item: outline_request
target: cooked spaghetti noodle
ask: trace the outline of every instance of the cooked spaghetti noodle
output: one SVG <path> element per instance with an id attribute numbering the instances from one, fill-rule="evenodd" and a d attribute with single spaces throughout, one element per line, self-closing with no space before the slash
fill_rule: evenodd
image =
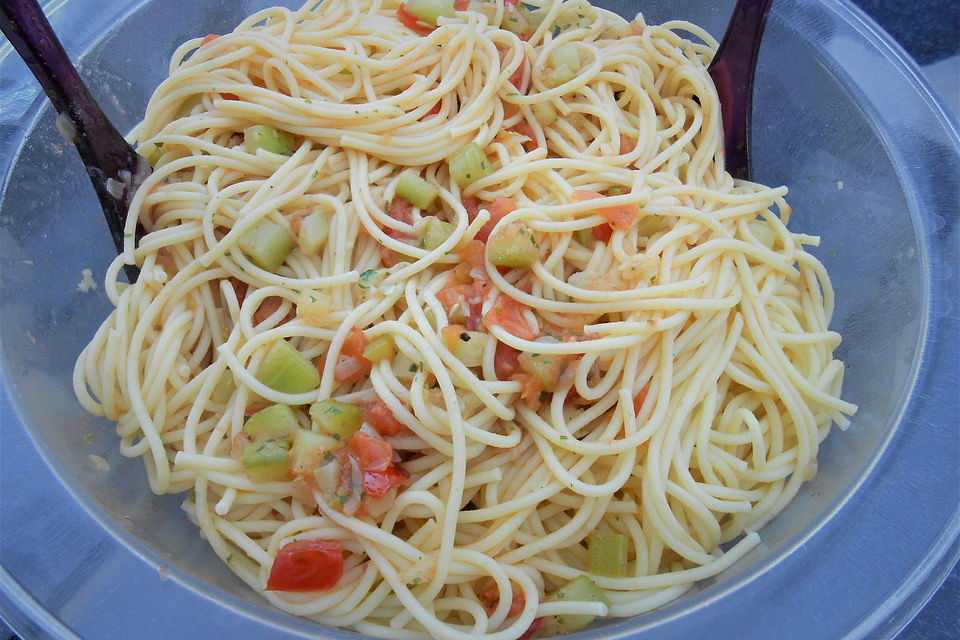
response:
<path id="1" fill-rule="evenodd" d="M 831 356 L 841 337 L 828 330 L 834 296 L 824 267 L 802 248 L 818 239 L 788 230 L 787 189 L 734 181 L 724 170 L 720 106 L 706 67 L 717 42 L 685 21 L 652 26 L 579 2 L 548 1 L 538 8 L 471 2 L 427 21 L 393 0 L 323 0 L 294 11 L 271 7 L 248 18 L 230 34 L 185 42 L 132 137 L 156 167 L 133 199 L 125 249 L 108 271 L 106 291 L 116 307 L 76 363 L 74 385 L 84 409 L 116 421 L 123 455 L 142 458 L 154 493 L 191 492 L 183 506 L 224 563 L 281 609 L 376 636 L 507 639 L 573 630 L 596 616 L 632 616 L 663 604 L 734 563 L 759 542 L 757 530 L 782 510 L 816 470 L 816 452 L 834 422 L 844 428 L 855 407 L 839 399 L 844 366 Z M 250 415 L 277 405 L 291 408 L 296 432 L 323 433 L 315 407 L 360 407 L 364 425 L 308 463 L 257 476 L 251 452 L 270 446 L 282 462 L 295 454 L 255 435 Z M 277 576 L 278 554 L 294 540 L 334 542 L 341 575 L 294 589 Z M 309 362 L 318 379 L 302 388 L 264 381 L 272 348 L 284 340 L 295 353 L 284 364 Z M 274 269 L 257 257 L 256 234 L 266 220 L 290 242 Z M 620 566 L 596 571 L 592 533 L 620 541 Z M 419 208 L 397 194 L 409 167 L 433 197 Z M 306 216 L 320 212 L 330 227 L 325 243 L 305 240 Z M 583 574 L 598 592 L 564 597 L 557 589 Z M 374 444 L 386 456 L 374 468 L 346 442 Z M 482 152 L 479 162 L 456 169 L 455 155 L 474 142 Z M 130 287 L 117 280 L 123 263 L 139 264 L 143 275 Z M 472 338 L 477 349 L 469 359 L 457 352 Z M 256 144 L 255 135 L 273 136 L 274 146 Z"/>

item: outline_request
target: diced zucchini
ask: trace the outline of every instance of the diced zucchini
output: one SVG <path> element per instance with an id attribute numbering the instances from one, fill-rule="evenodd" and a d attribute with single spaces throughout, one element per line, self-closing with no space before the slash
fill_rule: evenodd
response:
<path id="1" fill-rule="evenodd" d="M 396 194 L 422 210 L 429 208 L 435 201 L 439 193 L 439 189 L 422 178 L 412 169 L 405 169 L 399 177 L 396 188 Z"/>
<path id="2" fill-rule="evenodd" d="M 542 23 L 546 16 L 547 11 L 536 9 L 532 10 L 521 4 L 517 4 L 516 7 L 518 12 L 523 15 L 523 16 L 530 28 L 530 29 L 535 31 Z"/>
<path id="3" fill-rule="evenodd" d="M 484 332 L 468 331 L 462 325 L 448 325 L 441 330 L 441 334 L 448 349 L 467 367 L 476 367 L 482 365 L 484 352 L 490 336 Z"/>
<path id="4" fill-rule="evenodd" d="M 588 570 L 594 574 L 614 578 L 622 578 L 627 576 L 628 552 L 628 538 L 622 534 L 600 530 L 594 530 L 588 537 Z"/>
<path id="5" fill-rule="evenodd" d="M 527 20 L 526 14 L 520 11 L 510 4 L 505 3 L 505 9 L 501 27 L 519 36 L 525 35 L 533 30 Z"/>
<path id="6" fill-rule="evenodd" d="M 574 79 L 577 75 L 566 65 L 562 65 L 562 66 L 548 70 L 544 79 L 548 87 L 554 88 L 564 84 Z"/>
<path id="7" fill-rule="evenodd" d="M 202 102 L 202 98 L 201 94 L 193 94 L 184 100 L 177 112 L 174 119 L 179 119 L 190 116 L 194 108 Z"/>
<path id="8" fill-rule="evenodd" d="M 357 285 L 360 289 L 366 290 L 377 285 L 385 279 L 389 275 L 389 271 L 385 269 L 368 269 L 360 274 Z"/>
<path id="9" fill-rule="evenodd" d="M 531 110 L 536 120 L 543 126 L 547 126 L 554 123 L 558 120 L 558 114 L 550 101 L 543 102 L 531 105 Z"/>
<path id="10" fill-rule="evenodd" d="M 259 149 L 269 152 L 282 155 L 292 155 L 294 148 L 294 139 L 288 132 L 278 130 L 268 125 L 255 125 L 244 129 L 244 143 L 248 151 L 252 153 Z"/>
<path id="11" fill-rule="evenodd" d="M 288 473 L 288 449 L 272 439 L 263 442 L 247 444 L 244 448 L 243 459 L 243 467 L 249 478 L 255 482 L 265 482 L 276 481 L 285 479 Z"/>
<path id="12" fill-rule="evenodd" d="M 552 67 L 556 69 L 562 66 L 566 66 L 575 74 L 580 71 L 582 64 L 579 52 L 577 45 L 571 42 L 566 42 L 554 48 L 549 55 L 548 59 Z"/>
<path id="13" fill-rule="evenodd" d="M 524 372 L 536 376 L 539 380 L 544 391 L 551 392 L 555 391 L 558 382 L 567 365 L 567 358 L 561 355 L 530 352 L 521 352 L 518 356 L 519 365 Z"/>
<path id="14" fill-rule="evenodd" d="M 660 232 L 662 227 L 662 221 L 660 216 L 656 215 L 647 215 L 645 216 L 640 216 L 638 224 L 638 232 L 640 236 L 651 237 Z"/>
<path id="15" fill-rule="evenodd" d="M 265 219 L 258 222 L 241 237 L 238 242 L 241 251 L 255 264 L 266 271 L 275 272 L 283 263 L 295 244 L 288 232 L 281 225 Z"/>
<path id="16" fill-rule="evenodd" d="M 244 425 L 244 430 L 254 441 L 265 440 L 273 437 L 279 444 L 281 440 L 285 441 L 288 448 L 291 439 L 299 427 L 299 423 L 293 411 L 289 406 L 281 404 L 274 404 L 253 414 Z"/>
<path id="17" fill-rule="evenodd" d="M 296 303 L 296 312 L 297 318 L 303 321 L 307 324 L 318 327 L 323 325 L 329 315 L 335 311 L 334 303 L 331 297 L 325 293 L 320 292 L 313 290 L 303 290 L 298 296 Z"/>
<path id="18" fill-rule="evenodd" d="M 406 11 L 416 17 L 431 25 L 436 26 L 440 17 L 451 18 L 457 17 L 452 4 L 449 0 L 408 0 L 405 5 Z"/>
<path id="19" fill-rule="evenodd" d="M 392 339 L 388 336 L 379 336 L 367 345 L 362 353 L 363 357 L 374 363 L 389 358 L 393 355 L 395 348 Z"/>
<path id="20" fill-rule="evenodd" d="M 313 255 L 319 252 L 327 242 L 330 228 L 330 217 L 327 213 L 320 211 L 314 211 L 302 220 L 297 240 L 297 244 L 301 252 L 307 255 Z"/>
<path id="21" fill-rule="evenodd" d="M 319 386 L 320 378 L 318 371 L 313 364 L 286 341 L 281 339 L 274 342 L 261 364 L 256 378 L 265 385 L 279 392 L 293 394 L 303 393 L 315 390 Z"/>
<path id="22" fill-rule="evenodd" d="M 447 222 L 441 220 L 435 216 L 427 216 L 423 222 L 419 230 L 420 238 L 420 247 L 428 250 L 432 250 L 438 247 L 448 238 L 452 235 L 456 228 L 454 224 Z"/>
<path id="23" fill-rule="evenodd" d="M 550 53 L 548 58 L 552 68 L 548 73 L 545 79 L 548 86 L 555 87 L 570 81 L 575 77 L 580 70 L 582 65 L 577 46 L 571 42 L 561 44 Z"/>
<path id="24" fill-rule="evenodd" d="M 593 234 L 592 228 L 587 228 L 585 229 L 579 229 L 574 232 L 574 237 L 577 242 L 586 248 L 591 249 L 595 246 L 596 240 Z"/>
<path id="25" fill-rule="evenodd" d="M 565 584 L 546 597 L 547 602 L 563 601 L 576 602 L 603 602 L 609 606 L 609 600 L 602 590 L 591 580 L 585 575 L 581 575 Z M 587 614 L 559 614 L 545 618 L 542 628 L 549 635 L 556 635 L 570 633 L 583 628 L 593 621 L 595 616 Z"/>
<path id="26" fill-rule="evenodd" d="M 480 179 L 489 175 L 493 172 L 493 167 L 483 150 L 476 142 L 471 142 L 452 154 L 448 159 L 449 170 L 451 175 L 461 188 L 465 187 Z"/>
<path id="27" fill-rule="evenodd" d="M 317 468 L 324 458 L 326 453 L 330 452 L 339 447 L 338 441 L 326 434 L 317 433 L 304 429 L 298 429 L 295 434 L 293 444 L 290 453 L 290 469 L 295 474 L 305 473 Z"/>
<path id="28" fill-rule="evenodd" d="M 336 440 L 345 441 L 362 425 L 362 411 L 359 406 L 335 400 L 329 399 L 316 402 L 311 405 L 309 412 L 311 417 L 322 433 L 330 434 Z"/>
<path id="29" fill-rule="evenodd" d="M 217 383 L 211 393 L 210 400 L 216 403 L 221 404 L 228 402 L 236 388 L 236 384 L 232 372 L 227 368 L 221 375 Z"/>
<path id="30" fill-rule="evenodd" d="M 539 254 L 539 247 L 531 229 L 520 223 L 509 223 L 500 227 L 488 240 L 487 245 L 488 254 L 491 261 L 494 265 L 514 268 L 527 267 L 536 262 Z"/>

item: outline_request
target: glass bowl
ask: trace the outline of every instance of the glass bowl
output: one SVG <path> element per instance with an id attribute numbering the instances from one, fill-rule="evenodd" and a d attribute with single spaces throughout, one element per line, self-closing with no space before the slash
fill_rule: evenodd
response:
<path id="1" fill-rule="evenodd" d="M 757 180 L 790 187 L 791 229 L 823 236 L 815 254 L 826 264 L 836 288 L 837 304 L 833 327 L 845 337 L 837 355 L 848 364 L 843 397 L 861 407 L 847 432 L 833 431 L 821 448 L 819 474 L 780 515 L 760 531 L 764 543 L 731 568 L 651 613 L 633 618 L 604 620 L 575 636 L 579 638 L 885 638 L 893 636 L 925 602 L 960 554 L 960 441 L 958 397 L 958 214 L 960 147 L 957 131 L 904 52 L 859 10 L 840 0 L 777 0 L 768 25 L 757 75 L 753 138 Z M 7 43 L 0 50 L 0 358 L 3 386 L 0 407 L 0 614 L 25 637 L 84 638 L 356 638 L 274 609 L 223 566 L 179 508 L 181 497 L 151 495 L 140 462 L 119 456 L 112 424 L 83 413 L 72 393 L 71 372 L 75 358 L 110 309 L 101 287 L 85 294 L 77 289 L 85 268 L 100 282 L 115 250 L 78 156 L 56 133 L 53 110 Z M 124 131 L 135 125 L 178 43 L 199 35 L 223 32 L 266 3 L 241 0 L 58 0 L 45 7 L 55 28 L 110 118 Z M 629 16 L 642 8 L 650 23 L 682 16 L 721 36 L 734 2 L 671 0 L 644 5 L 616 0 L 600 3 Z M 110 471 L 94 471 L 89 455 L 105 457 Z"/>

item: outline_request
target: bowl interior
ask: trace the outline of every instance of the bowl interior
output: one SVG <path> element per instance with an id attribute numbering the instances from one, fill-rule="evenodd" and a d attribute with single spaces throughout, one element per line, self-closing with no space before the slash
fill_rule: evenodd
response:
<path id="1" fill-rule="evenodd" d="M 810 250 L 826 264 L 837 293 L 833 328 L 844 336 L 837 356 L 848 364 L 843 397 L 861 406 L 849 431 L 834 431 L 821 446 L 819 475 L 804 486 L 794 502 L 760 532 L 764 543 L 727 572 L 700 584 L 668 607 L 679 611 L 703 590 L 722 591 L 741 577 L 773 563 L 820 526 L 865 475 L 895 427 L 910 389 L 918 346 L 922 341 L 926 287 L 916 217 L 869 103 L 849 89 L 843 74 L 826 62 L 819 45 L 831 37 L 812 7 L 806 21 L 786 23 L 776 7 L 768 25 L 757 78 L 753 145 L 757 181 L 790 187 L 791 229 L 822 236 L 821 246 Z M 179 508 L 181 497 L 151 495 L 139 460 L 126 460 L 117 453 L 112 424 L 85 414 L 74 398 L 70 379 L 75 358 L 111 309 L 102 288 L 103 273 L 115 253 L 100 210 L 77 156 L 56 131 L 52 107 L 37 98 L 24 124 L 23 143 L 12 163 L 3 193 L 0 232 L 0 330 L 3 376 L 24 425 L 55 471 L 118 537 L 135 541 L 136 553 L 155 554 L 177 572 L 206 582 L 213 593 L 224 592 L 248 603 L 247 613 L 256 617 L 267 604 L 222 565 Z M 134 5 L 105 33 L 78 36 L 82 75 L 119 129 L 128 131 L 143 113 L 149 95 L 165 76 L 170 55 L 179 43 L 197 35 L 224 32 L 265 3 L 231 0 L 203 2 L 148 0 Z M 649 23 L 679 17 L 699 23 L 719 39 L 733 4 L 678 1 L 653 3 L 644 13 Z M 77 286 L 86 267 L 101 285 L 84 294 Z M 92 472 L 88 455 L 101 455 L 111 465 L 108 473 Z M 637 11 L 632 2 L 600 2 L 628 16 Z"/>

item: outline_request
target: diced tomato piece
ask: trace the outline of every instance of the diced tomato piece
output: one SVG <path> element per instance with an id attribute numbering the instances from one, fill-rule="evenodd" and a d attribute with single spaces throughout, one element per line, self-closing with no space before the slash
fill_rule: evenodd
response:
<path id="1" fill-rule="evenodd" d="M 362 471 L 369 472 L 376 472 L 383 471 L 392 463 L 393 450 L 391 445 L 385 441 L 376 438 L 358 430 L 350 439 L 347 444 L 348 453 L 354 457 L 358 462 Z"/>
<path id="2" fill-rule="evenodd" d="M 525 373 L 516 373 L 511 378 L 520 385 L 521 394 L 520 398 L 529 405 L 535 403 L 539 400 L 540 394 L 543 390 L 540 379 L 536 375 Z"/>
<path id="3" fill-rule="evenodd" d="M 452 321 L 464 323 L 469 330 L 476 330 L 480 325 L 484 291 L 486 284 L 469 284 L 450 285 L 439 291 L 436 296 Z"/>
<path id="4" fill-rule="evenodd" d="M 217 34 L 208 34 L 203 38 L 201 42 L 200 47 L 202 47 L 207 44 L 219 37 L 219 35 Z"/>
<path id="5" fill-rule="evenodd" d="M 517 337 L 526 340 L 532 340 L 537 336 L 522 315 L 526 307 L 507 295 L 501 294 L 497 298 L 490 310 L 483 317 L 482 322 L 485 327 L 498 326 Z"/>
<path id="6" fill-rule="evenodd" d="M 364 349 L 368 342 L 362 331 L 352 327 L 338 356 L 334 371 L 335 379 L 342 382 L 355 382 L 371 371 L 373 363 L 362 355 Z"/>
<path id="7" fill-rule="evenodd" d="M 441 103 L 438 101 L 432 108 L 417 120 L 421 122 L 429 116 L 439 114 L 441 109 Z"/>
<path id="8" fill-rule="evenodd" d="M 609 223 L 605 223 L 603 224 L 597 225 L 591 228 L 592 235 L 595 241 L 608 243 L 612 235 L 613 229 Z"/>
<path id="9" fill-rule="evenodd" d="M 463 11 L 468 9 L 469 7 L 470 0 L 457 0 L 454 4 L 454 9 L 458 11 Z"/>
<path id="10" fill-rule="evenodd" d="M 348 334 L 341 349 L 341 354 L 357 357 L 362 357 L 362 354 L 368 343 L 366 336 L 357 328 L 353 327 Z"/>
<path id="11" fill-rule="evenodd" d="M 376 498 L 382 497 L 387 494 L 390 489 L 405 483 L 408 476 L 395 466 L 391 466 L 384 470 L 377 472 L 363 472 L 363 485 L 366 492 L 369 496 Z"/>
<path id="12" fill-rule="evenodd" d="M 638 210 L 636 206 L 617 205 L 610 207 L 599 207 L 594 211 L 602 216 L 612 224 L 614 229 L 624 231 L 628 231 L 638 216 Z M 605 197 L 595 191 L 581 190 L 573 191 L 572 198 L 574 202 L 582 202 L 595 199 L 602 199 Z"/>
<path id="13" fill-rule="evenodd" d="M 500 592 L 497 584 L 493 583 L 482 592 L 480 596 L 480 600 L 488 614 L 492 614 L 499 604 L 500 598 Z M 508 619 L 518 616 L 522 611 L 525 605 L 525 598 L 522 592 L 514 584 L 512 591 L 513 592 L 510 609 L 506 617 Z"/>
<path id="14" fill-rule="evenodd" d="M 415 16 L 406 10 L 406 4 L 401 4 L 397 10 L 397 18 L 402 24 L 419 35 L 426 35 L 432 32 L 435 27 L 433 27 L 422 22 Z"/>
<path id="15" fill-rule="evenodd" d="M 476 239 L 485 243 L 496 226 L 504 216 L 512 212 L 517 208 L 516 203 L 513 199 L 503 196 L 498 196 L 493 202 L 485 205 L 490 217 L 477 234 Z M 479 212 L 480 207 L 478 205 L 477 212 L 469 219 L 473 220 Z M 470 211 L 468 208 L 468 216 Z M 482 257 L 480 263 L 482 265 Z"/>
<path id="16" fill-rule="evenodd" d="M 520 135 L 524 136 L 529 139 L 521 142 L 521 143 L 525 151 L 529 152 L 535 150 L 539 146 L 532 126 L 527 120 L 522 120 L 511 128 L 511 130 Z"/>
<path id="17" fill-rule="evenodd" d="M 369 373 L 372 369 L 372 364 L 369 360 L 340 354 L 334 369 L 334 377 L 337 381 L 351 383 L 359 380 Z"/>
<path id="18" fill-rule="evenodd" d="M 378 399 L 378 401 L 366 409 L 363 414 L 363 420 L 376 430 L 382 436 L 394 436 L 407 431 L 406 426 L 395 417 L 393 413 L 383 401 Z"/>
<path id="19" fill-rule="evenodd" d="M 633 399 L 634 414 L 638 414 L 644 402 L 649 391 L 649 384 L 643 387 Z"/>
<path id="20" fill-rule="evenodd" d="M 637 141 L 633 139 L 623 136 L 620 140 L 620 154 L 623 155 L 628 154 L 636 148 Z"/>
<path id="21" fill-rule="evenodd" d="M 477 240 L 471 240 L 462 248 L 458 254 L 458 265 L 454 268 L 451 278 L 457 283 L 468 284 L 475 283 L 480 275 L 483 281 L 487 280 L 483 269 L 484 265 L 485 246 L 483 241 Z"/>
<path id="22" fill-rule="evenodd" d="M 273 563 L 266 587 L 269 591 L 306 592 L 328 590 L 334 587 L 342 576 L 344 562 L 342 545 L 337 541 L 318 539 L 308 539 L 292 542 L 279 549 Z"/>
<path id="23" fill-rule="evenodd" d="M 542 624 L 544 617 L 536 617 L 532 622 L 530 626 L 527 630 L 518 640 L 529 640 L 534 637 L 534 636 L 539 629 Z"/>
<path id="24" fill-rule="evenodd" d="M 412 224 L 412 205 L 402 197 L 396 196 L 388 206 L 387 213 L 390 217 L 398 221 L 408 224 Z"/>
<path id="25" fill-rule="evenodd" d="M 241 99 L 236 94 L 224 92 L 219 94 L 221 98 L 225 99 L 226 100 L 238 101 Z"/>
<path id="26" fill-rule="evenodd" d="M 519 0 L 504 0 L 504 5 L 512 5 L 516 6 L 519 2 Z"/>
<path id="27" fill-rule="evenodd" d="M 495 374 L 499 380 L 509 380 L 519 369 L 519 363 L 518 359 L 519 351 L 502 342 L 498 342 L 495 350 L 494 365 Z"/>

